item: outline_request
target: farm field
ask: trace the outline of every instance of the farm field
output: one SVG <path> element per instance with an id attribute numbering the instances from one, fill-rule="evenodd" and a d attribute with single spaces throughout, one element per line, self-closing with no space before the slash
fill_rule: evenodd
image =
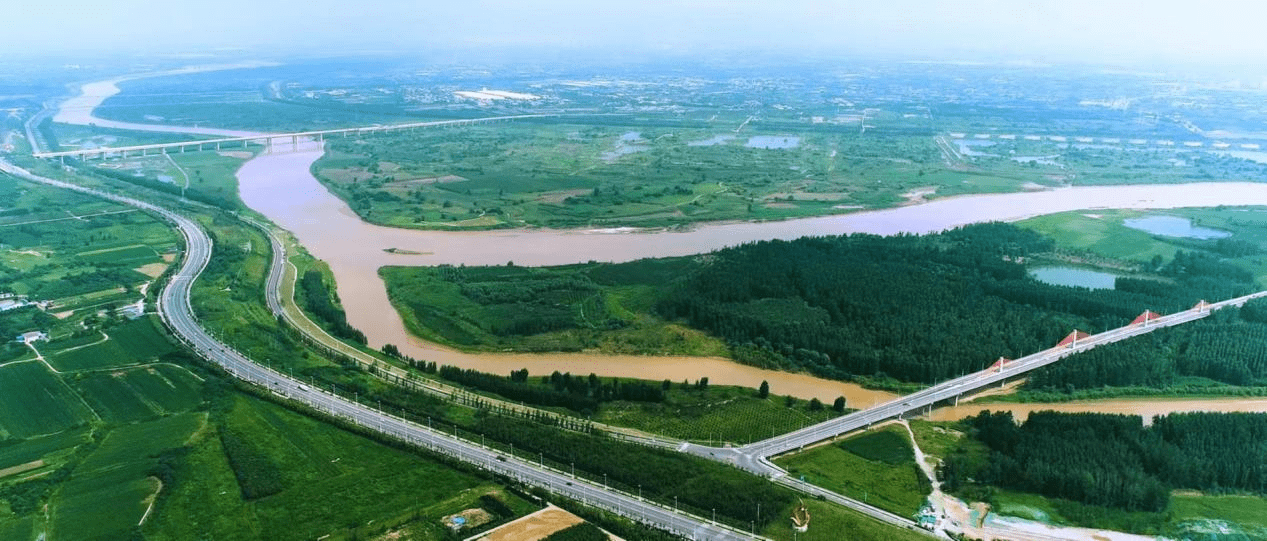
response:
<path id="1" fill-rule="evenodd" d="M 73 476 L 61 488 L 51 502 L 50 530 L 63 539 L 82 539 L 123 537 L 139 523 L 148 506 L 147 500 L 158 491 L 161 485 L 150 473 L 160 462 L 161 456 L 183 446 L 186 440 L 206 424 L 206 413 L 188 413 L 146 423 L 127 425 L 111 431 L 94 451 L 75 468 Z"/>
<path id="2" fill-rule="evenodd" d="M 175 346 L 157 330 L 155 317 L 143 317 L 106 329 L 109 340 L 62 351 L 49 357 L 49 363 L 61 372 L 114 368 L 141 363 L 158 358 L 175 350 Z"/>
<path id="3" fill-rule="evenodd" d="M 22 362 L 0 366 L 0 397 L 4 397 L 0 404 L 0 439 L 16 438 L 23 439 L 30 437 L 55 433 L 90 422 L 93 418 L 93 412 L 84 405 L 78 395 L 42 364 L 35 362 Z"/>
<path id="4" fill-rule="evenodd" d="M 666 436 L 716 445 L 725 443 L 744 444 L 788 432 L 835 417 L 840 414 L 832 410 L 831 404 L 813 410 L 805 401 L 772 394 L 765 398 L 758 397 L 754 388 L 711 386 L 705 391 L 683 390 L 678 382 L 666 396 L 665 401 L 660 403 L 614 402 L 602 404 L 592 419 L 602 423 L 632 428 Z"/>
<path id="5" fill-rule="evenodd" d="M 81 393 L 106 422 L 127 423 L 195 409 L 201 402 L 200 393 L 201 382 L 190 371 L 175 365 L 160 364 L 123 371 L 99 372 L 90 374 L 77 382 Z"/>
<path id="6" fill-rule="evenodd" d="M 662 292 L 656 289 L 692 267 L 689 257 L 647 260 L 620 265 L 586 265 L 545 268 L 515 267 L 384 267 L 380 272 L 388 286 L 389 295 L 413 334 L 456 347 L 494 350 L 553 351 L 597 350 L 602 352 L 701 355 L 728 355 L 726 345 L 713 337 L 655 316 L 653 310 Z"/>
<path id="7" fill-rule="evenodd" d="M 894 424 L 834 442 L 776 459 L 775 463 L 786 469 L 790 475 L 802 478 L 808 482 L 868 503 L 905 517 L 914 517 L 931 491 L 931 486 L 915 462 L 908 435 L 903 427 Z"/>
<path id="8" fill-rule="evenodd" d="M 174 490 L 143 530 L 152 539 L 182 539 L 201 531 L 219 531 L 224 538 L 313 539 L 331 534 L 338 539 L 397 530 L 420 539 L 445 539 L 438 518 L 481 505 L 480 496 L 494 497 L 513 510 L 515 517 L 534 508 L 490 482 L 406 452 L 380 445 L 326 424 L 252 398 L 230 396 L 225 416 L 192 444 L 187 460 L 177 472 Z M 243 495 L 243 479 L 253 479 L 250 486 L 269 488 L 249 498 Z"/>
<path id="9" fill-rule="evenodd" d="M 796 533 L 790 526 L 790 516 L 780 517 L 758 533 L 777 541 L 836 541 L 840 539 L 843 531 L 853 539 L 860 539 L 904 541 L 927 541 L 928 537 L 924 533 L 896 528 L 873 519 L 847 510 L 842 507 L 813 499 L 802 500 L 811 516 L 811 526 L 806 533 Z"/>

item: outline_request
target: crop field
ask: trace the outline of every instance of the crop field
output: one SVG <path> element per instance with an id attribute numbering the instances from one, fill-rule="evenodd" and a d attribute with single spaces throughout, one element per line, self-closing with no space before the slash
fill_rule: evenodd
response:
<path id="1" fill-rule="evenodd" d="M 676 383 L 663 403 L 617 402 L 603 404 L 593 418 L 598 422 L 637 429 L 674 438 L 707 442 L 720 446 L 722 442 L 744 444 L 795 430 L 840 415 L 827 407 L 816 411 L 808 408 L 806 402 L 798 400 L 789 405 L 785 396 L 771 395 L 764 399 L 756 396 L 756 391 L 750 388 L 710 386 L 707 391 L 679 390 Z"/>
<path id="2" fill-rule="evenodd" d="M 92 419 L 92 413 L 74 392 L 38 362 L 22 362 L 0 366 L 0 394 L 4 399 L 0 404 L 0 438 L 21 438 L 54 433 L 85 423 Z"/>
<path id="3" fill-rule="evenodd" d="M 120 82 L 121 93 L 106 100 L 94 113 L 99 117 L 140 123 L 203 124 L 225 128 L 267 131 L 300 131 L 345 126 L 355 126 L 412 120 L 393 110 L 390 114 L 379 114 L 354 108 L 314 107 L 307 103 L 299 104 L 287 102 L 289 96 L 277 96 L 264 89 L 273 81 L 296 79 L 307 80 L 319 76 L 302 64 L 217 72 L 185 74 Z M 346 74 L 360 73 L 364 68 L 344 65 L 339 71 Z M 326 64 L 318 72 L 326 70 L 330 65 Z"/>
<path id="4" fill-rule="evenodd" d="M 151 216 L 127 207 L 27 183 L 0 175 L 0 193 L 8 197 L 0 214 L 0 289 L 19 295 L 24 302 L 46 302 L 39 310 L 33 307 L 7 311 L 0 315 L 0 333 L 9 336 L 32 330 L 46 331 L 57 342 L 48 352 L 68 349 L 91 342 L 85 335 L 100 324 L 98 313 L 136 302 L 140 297 L 139 286 L 154 279 L 136 269 L 152 273 L 160 272 L 166 265 L 164 257 L 175 250 L 178 240 L 171 230 Z M 56 355 L 50 362 L 59 367 L 100 366 L 126 356 L 107 342 L 96 359 L 73 359 L 69 365 L 59 365 Z M 87 355 L 91 350 L 68 353 L 70 357 Z M 6 358 L 13 352 L 6 346 Z"/>
<path id="5" fill-rule="evenodd" d="M 911 517 L 918 511 L 931 491 L 931 486 L 916 464 L 906 431 L 901 426 L 890 426 L 851 437 L 838 443 L 829 444 L 777 459 L 776 463 L 788 470 L 789 474 L 802 478 L 808 482 L 885 509 L 902 516 Z"/>
<path id="6" fill-rule="evenodd" d="M 142 317 L 107 329 L 108 341 L 63 351 L 49 357 L 49 362 L 60 371 L 77 371 L 119 367 L 147 361 L 161 356 L 175 350 L 175 346 L 156 329 L 154 320 L 150 317 Z"/>
<path id="7" fill-rule="evenodd" d="M 115 129 L 96 126 L 86 126 L 60 123 L 56 122 L 51 124 L 53 132 L 56 137 L 61 150 L 72 150 L 80 148 L 129 146 L 182 141 L 206 138 L 195 135 L 172 133 L 144 132 L 140 131 Z"/>
<path id="8" fill-rule="evenodd" d="M 205 414 L 189 413 L 140 424 L 123 426 L 110 432 L 96 449 L 75 469 L 75 474 L 59 492 L 52 505 L 51 529 L 64 539 L 86 539 L 122 536 L 138 524 L 148 505 L 146 499 L 158 491 L 158 484 L 149 472 L 158 462 L 158 456 L 165 451 L 182 447 L 188 438 L 207 422 Z"/>
<path id="9" fill-rule="evenodd" d="M 523 225 L 558 227 L 664 226 L 708 220 L 775 219 L 846 212 L 860 208 L 891 206 L 903 200 L 900 194 L 942 179 L 947 185 L 961 186 L 968 177 L 954 172 L 937 178 L 922 176 L 923 167 L 906 158 L 905 163 L 844 158 L 862 153 L 906 152 L 923 156 L 921 161 L 934 161 L 937 151 L 930 137 L 865 142 L 855 134 L 754 131 L 739 137 L 717 139 L 724 130 L 706 128 L 533 123 L 521 122 L 499 126 L 426 131 L 353 141 L 331 140 L 331 151 L 315 166 L 319 177 L 367 220 L 392 226 L 429 228 L 514 226 Z M 867 175 L 884 179 L 882 187 L 857 179 Z M 993 183 L 1015 185 L 1016 181 L 998 178 Z"/>
<path id="10" fill-rule="evenodd" d="M 50 455 L 74 448 L 86 442 L 91 431 L 88 427 L 67 430 L 46 436 L 35 437 L 23 440 L 9 440 L 0 445 L 0 468 L 6 468 L 44 458 L 47 462 Z"/>
<path id="11" fill-rule="evenodd" d="M 759 533 L 771 539 L 779 541 L 838 541 L 843 538 L 854 540 L 883 541 L 926 541 L 930 538 L 923 533 L 897 528 L 836 505 L 814 499 L 802 499 L 811 517 L 810 527 L 806 533 L 796 533 L 790 526 L 790 516 L 784 516 L 774 521 Z"/>
<path id="12" fill-rule="evenodd" d="M 30 517 L 20 519 L 0 522 L 0 539 L 20 541 L 25 541 L 35 538 L 34 525 L 34 519 Z"/>
<path id="13" fill-rule="evenodd" d="M 254 156 L 258 148 L 253 146 L 249 148 L 227 147 L 221 151 L 209 151 L 180 153 L 154 154 L 147 156 L 112 157 L 101 161 L 92 161 L 88 164 L 99 174 L 175 194 L 229 209 L 241 207 L 238 197 L 235 173 L 245 160 Z"/>
<path id="14" fill-rule="evenodd" d="M 646 260 L 618 266 L 589 265 L 542 268 L 512 267 L 386 267 L 380 270 L 392 300 L 412 332 L 428 339 L 458 347 L 501 350 L 549 351 L 595 349 L 606 352 L 702 355 L 728 355 L 726 345 L 709 335 L 658 318 L 651 313 L 661 293 L 654 288 L 690 266 L 689 258 L 672 258 L 661 260 Z"/>
<path id="15" fill-rule="evenodd" d="M 150 247 L 142 245 L 135 245 L 117 248 L 101 249 L 76 254 L 80 260 L 90 264 L 107 264 L 141 266 L 150 263 L 161 261 L 160 256 Z"/>
<path id="16" fill-rule="evenodd" d="M 348 538 L 352 532 L 408 531 L 423 539 L 443 539 L 438 518 L 478 505 L 479 495 L 494 494 L 520 513 L 528 509 L 523 502 L 487 482 L 402 451 L 374 444 L 363 438 L 261 401 L 237 397 L 222 424 L 223 430 L 236 435 L 256 458 L 252 472 L 273 471 L 279 482 L 277 493 L 245 501 L 234 474 L 246 466 L 227 460 L 221 437 L 203 437 L 190 451 L 187 476 L 185 472 L 154 522 L 144 529 L 153 539 L 182 539 L 201 531 L 218 531 L 227 539 L 241 535 L 269 539 L 315 539 L 331 533 L 337 538 Z"/>
<path id="17" fill-rule="evenodd" d="M 81 393 L 94 410 L 107 422 L 128 423 L 193 409 L 201 403 L 199 382 L 188 370 L 174 365 L 154 365 L 125 371 L 92 373 L 77 382 Z"/>

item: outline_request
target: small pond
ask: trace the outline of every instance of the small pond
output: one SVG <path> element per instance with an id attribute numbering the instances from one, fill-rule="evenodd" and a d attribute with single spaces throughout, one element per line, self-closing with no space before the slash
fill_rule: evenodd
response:
<path id="1" fill-rule="evenodd" d="M 1058 266 L 1044 266 L 1030 269 L 1029 273 L 1034 279 L 1047 284 L 1064 286 L 1083 287 L 1094 289 L 1114 289 L 1117 275 L 1110 273 L 1074 267 Z"/>
<path id="2" fill-rule="evenodd" d="M 800 137 L 790 136 L 751 136 L 745 145 L 751 148 L 774 149 L 788 149 L 795 148 L 799 145 Z"/>
<path id="3" fill-rule="evenodd" d="M 1230 232 L 1214 229 L 1195 226 L 1186 218 L 1170 216 L 1145 216 L 1147 217 L 1125 219 L 1123 223 L 1127 227 L 1147 232 L 1151 234 L 1179 238 L 1190 238 L 1202 240 L 1219 239 L 1231 236 Z"/>

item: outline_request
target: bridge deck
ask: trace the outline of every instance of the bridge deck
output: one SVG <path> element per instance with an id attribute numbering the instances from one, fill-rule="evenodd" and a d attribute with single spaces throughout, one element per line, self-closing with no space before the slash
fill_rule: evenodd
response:
<path id="1" fill-rule="evenodd" d="M 351 135 L 365 135 L 410 129 L 450 126 L 460 126 L 503 121 L 558 116 L 550 114 L 527 114 L 492 117 L 409 123 L 286 133 L 262 134 L 248 136 L 208 139 L 118 147 L 105 147 L 65 151 L 32 153 L 35 158 L 49 158 L 103 156 L 114 153 L 125 155 L 131 152 L 146 152 L 150 150 L 165 151 L 169 149 L 179 149 L 183 152 L 187 148 L 203 149 L 207 145 L 213 145 L 217 148 L 229 143 L 256 144 L 270 146 L 274 140 L 290 140 L 295 143 L 301 140 L 323 140 L 326 136 Z"/>

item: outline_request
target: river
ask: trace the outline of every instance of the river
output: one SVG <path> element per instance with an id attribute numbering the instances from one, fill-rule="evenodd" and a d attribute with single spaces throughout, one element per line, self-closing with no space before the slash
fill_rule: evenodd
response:
<path id="1" fill-rule="evenodd" d="M 749 367 L 721 358 L 553 353 L 549 354 L 463 353 L 410 336 L 389 300 L 377 269 L 387 265 L 421 266 L 442 264 L 497 265 L 512 261 L 521 265 L 558 265 L 592 260 L 618 262 L 644 258 L 695 254 L 750 241 L 860 232 L 883 234 L 934 232 L 976 222 L 1017 220 L 1038 215 L 1074 210 L 1113 208 L 1152 209 L 1230 205 L 1267 205 L 1267 183 L 1214 183 L 1062 188 L 1048 191 L 951 197 L 911 206 L 833 216 L 782 221 L 702 224 L 685 231 L 577 230 L 528 229 L 449 232 L 389 228 L 366 223 L 315 179 L 309 169 L 324 151 L 319 143 L 307 142 L 293 152 L 263 154 L 246 162 L 237 174 L 243 202 L 293 234 L 311 254 L 329 264 L 350 324 L 364 332 L 374 348 L 390 342 L 411 357 L 502 374 L 524 367 L 535 375 L 557 371 L 608 376 L 680 380 L 708 377 L 711 383 L 755 387 L 768 380 L 774 393 L 828 401 L 844 395 L 851 407 L 864 407 L 895 396 L 889 393 L 866 390 L 852 384 Z M 129 129 L 190 132 L 189 128 L 130 124 Z M 90 108 L 73 117 L 58 118 L 81 124 L 92 118 Z M 390 248 L 414 254 L 389 253 Z"/>
<path id="2" fill-rule="evenodd" d="M 172 126 L 157 124 L 147 124 L 127 122 L 104 119 L 94 116 L 94 110 L 110 97 L 120 93 L 118 84 L 125 81 L 155 77 L 188 74 L 213 71 L 273 66 L 278 64 L 267 62 L 245 62 L 232 64 L 218 64 L 193 66 L 160 72 L 122 76 L 107 80 L 82 84 L 80 95 L 68 99 L 62 102 L 52 121 L 78 125 L 93 125 L 98 127 L 162 133 L 174 133 L 229 137 L 246 137 L 265 134 L 258 132 L 201 127 Z"/>
<path id="3" fill-rule="evenodd" d="M 1179 412 L 1256 412 L 1267 413 L 1267 398 L 1255 397 L 1250 398 L 1153 398 L 1091 400 L 1056 403 L 969 403 L 935 409 L 928 418 L 935 421 L 954 421 L 974 416 L 983 411 L 1010 411 L 1017 420 L 1025 420 L 1030 413 L 1037 411 L 1055 411 L 1073 413 L 1112 413 L 1143 416 L 1145 425 L 1151 424 L 1153 417 Z"/>

